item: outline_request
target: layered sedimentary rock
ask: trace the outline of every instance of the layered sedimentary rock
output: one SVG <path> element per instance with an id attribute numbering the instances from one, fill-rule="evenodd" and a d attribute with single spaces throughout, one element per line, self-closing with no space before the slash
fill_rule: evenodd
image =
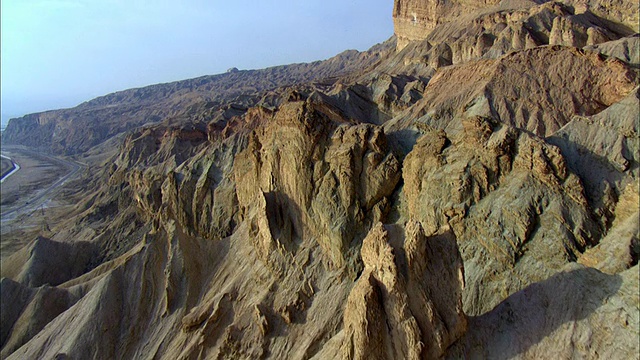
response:
<path id="1" fill-rule="evenodd" d="M 344 359 L 400 359 L 436 358 L 442 357 L 449 346 L 466 332 L 466 318 L 462 310 L 461 294 L 464 287 L 464 279 L 462 261 L 457 249 L 455 237 L 450 231 L 427 238 L 419 222 L 410 221 L 404 229 L 394 226 L 375 225 L 364 240 L 361 251 L 365 269 L 351 291 L 347 301 L 344 317 L 344 341 L 342 349 Z"/>
<path id="2" fill-rule="evenodd" d="M 397 0 L 394 7 L 394 24 L 395 34 L 398 39 L 397 49 L 402 50 L 412 41 L 428 41 L 431 45 L 446 44 L 457 54 L 454 58 L 467 60 L 473 57 L 492 56 L 494 52 L 505 52 L 547 44 L 581 47 L 618 39 L 638 31 L 638 10 L 630 4 L 614 3 L 595 0 L 588 3 L 584 1 L 497 1 L 492 0 L 458 1 L 453 0 L 439 1 L 409 1 Z M 616 9 L 610 12 L 606 8 Z"/>
<path id="3" fill-rule="evenodd" d="M 400 178 L 399 163 L 387 146 L 386 138 L 381 127 L 368 124 L 350 124 L 341 118 L 322 102 L 317 102 L 315 97 L 311 96 L 305 101 L 290 102 L 282 107 L 268 125 L 260 129 L 252 136 L 247 149 L 237 156 L 234 165 L 238 199 L 241 211 L 246 214 L 257 204 L 266 209 L 268 228 L 260 226 L 264 221 L 255 218 L 256 228 L 262 239 L 260 253 L 267 255 L 280 244 L 287 249 L 302 238 L 310 236 L 315 237 L 332 261 L 339 267 L 353 260 L 353 243 L 363 237 L 369 227 L 375 222 L 383 220 L 388 210 L 389 198 Z"/>
<path id="4" fill-rule="evenodd" d="M 422 123 L 436 128 L 458 131 L 462 123 L 453 119 L 457 117 L 474 116 L 493 117 L 505 123 L 541 136 L 550 135 L 569 122 L 574 114 L 592 115 L 623 98 L 636 86 L 635 73 L 630 66 L 614 58 L 602 59 L 598 54 L 566 47 L 546 46 L 512 53 L 495 60 L 480 60 L 442 69 L 431 79 L 423 97 L 408 111 L 384 125 L 390 128 L 407 128 L 412 123 Z"/>
<path id="5" fill-rule="evenodd" d="M 142 358 L 175 359 L 216 358 L 330 359 L 461 358 L 638 358 L 638 177 L 638 38 L 626 24 L 628 6 L 611 2 L 410 2 L 396 1 L 396 29 L 418 29 L 397 42 L 417 37 L 399 52 L 386 52 L 392 41 L 363 54 L 346 53 L 323 64 L 294 66 L 304 79 L 318 79 L 304 71 L 350 69 L 357 63 L 376 66 L 342 77 L 268 90 L 254 88 L 227 102 L 224 94 L 208 94 L 221 102 L 174 102 L 176 114 L 116 137 L 84 154 L 88 160 L 109 147 L 116 154 L 103 163 L 91 162 L 91 170 L 62 190 L 60 216 L 43 237 L 34 218 L 20 217 L 20 232 L 2 232 L 11 236 L 34 235 L 26 247 L 2 258 L 0 352 L 2 358 Z M 186 90 L 177 85 L 134 90 L 98 99 L 80 108 L 136 106 L 144 97 L 164 108 L 167 99 L 181 98 Z M 81 150 L 92 143 L 78 134 L 60 148 Z M 245 72 L 231 71 L 222 78 L 239 80 L 230 90 L 254 80 Z M 422 24 L 412 25 L 411 6 L 420 10 Z M 207 80 L 186 82 L 207 93 Z M 290 79 L 285 68 L 266 71 Z M 53 137 L 57 125 L 39 129 Z"/>
<path id="6" fill-rule="evenodd" d="M 485 0 L 463 1 L 454 0 L 436 1 L 414 0 L 395 0 L 393 14 L 395 33 L 398 39 L 398 49 L 403 48 L 409 41 L 422 40 L 439 25 L 446 23 L 460 16 L 484 7 L 498 4 L 500 0 Z"/>

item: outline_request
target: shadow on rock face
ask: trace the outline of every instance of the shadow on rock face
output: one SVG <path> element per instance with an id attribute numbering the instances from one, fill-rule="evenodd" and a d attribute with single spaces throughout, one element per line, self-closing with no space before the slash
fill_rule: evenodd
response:
<path id="1" fill-rule="evenodd" d="M 638 107 L 640 103 L 640 88 L 636 88 L 619 102 L 612 105 L 603 111 L 587 118 L 576 116 L 564 127 L 546 140 L 560 148 L 570 170 L 580 176 L 585 186 L 586 194 L 594 207 L 602 207 L 606 201 L 605 197 L 610 193 L 608 187 L 612 187 L 617 193 L 621 193 L 629 179 L 629 175 L 636 177 L 640 170 L 640 158 L 638 148 L 637 135 Z"/>
<path id="2" fill-rule="evenodd" d="M 73 295 L 65 289 L 45 285 L 38 288 L 31 288 L 7 278 L 1 278 L 0 283 L 0 310 L 2 321 L 0 325 L 0 355 L 3 359 L 28 341 L 44 328 L 50 321 L 69 308 L 77 301 L 77 297 Z"/>
<path id="3" fill-rule="evenodd" d="M 278 191 L 264 193 L 266 204 L 266 213 L 269 227 L 272 237 L 283 244 L 288 251 L 295 253 L 299 245 L 299 241 L 302 237 L 304 232 L 302 218 L 302 212 L 299 207 L 286 193 Z"/>
<path id="4" fill-rule="evenodd" d="M 507 359 L 521 356 L 525 353 L 531 352 L 535 355 L 543 354 L 546 347 L 547 351 L 572 352 L 581 346 L 584 341 L 590 342 L 592 335 L 582 336 L 580 322 L 593 316 L 600 307 L 609 302 L 609 298 L 619 291 L 623 278 L 619 275 L 607 275 L 595 269 L 573 265 L 570 270 L 561 272 L 544 281 L 532 285 L 512 295 L 491 311 L 483 315 L 469 319 L 469 330 L 464 341 L 455 348 L 450 349 L 449 357 Z M 556 343 L 562 346 L 546 346 Z M 585 347 L 589 349 L 588 342 Z"/>
<path id="5" fill-rule="evenodd" d="M 96 245 L 88 242 L 59 242 L 43 237 L 39 237 L 30 244 L 9 257 L 2 265 L 2 272 L 3 276 L 10 278 L 26 286 L 35 288 L 47 284 L 51 286 L 56 286 L 85 273 L 89 264 L 97 251 Z"/>

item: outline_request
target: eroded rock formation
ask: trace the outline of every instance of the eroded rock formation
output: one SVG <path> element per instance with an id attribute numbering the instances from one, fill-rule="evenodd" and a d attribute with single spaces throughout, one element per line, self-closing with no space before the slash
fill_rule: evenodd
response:
<path id="1" fill-rule="evenodd" d="M 246 213 L 258 204 L 257 208 L 264 208 L 266 213 L 259 213 L 254 221 L 258 223 L 268 223 L 269 228 L 255 224 L 263 243 L 260 254 L 268 254 L 280 243 L 286 248 L 305 237 L 315 237 L 332 261 L 339 267 L 351 261 L 354 257 L 350 250 L 374 222 L 384 220 L 389 204 L 389 197 L 394 190 L 400 177 L 399 162 L 389 150 L 383 130 L 378 126 L 366 124 L 351 125 L 316 103 L 311 98 L 307 101 L 293 102 L 283 106 L 265 128 L 259 130 L 252 136 L 247 149 L 238 155 L 235 162 L 235 177 L 240 210 Z"/>
<path id="2" fill-rule="evenodd" d="M 427 238 L 419 222 L 410 221 L 405 229 L 397 228 L 390 229 L 379 223 L 374 226 L 363 242 L 361 253 L 365 268 L 349 296 L 344 314 L 345 338 L 343 346 L 343 359 L 366 359 L 372 356 L 379 359 L 414 359 L 442 357 L 449 346 L 466 332 L 466 318 L 462 310 L 461 294 L 464 287 L 463 265 L 457 249 L 455 236 L 449 232 Z"/>
<path id="3" fill-rule="evenodd" d="M 70 110 L 29 116 L 12 124 L 13 141 L 22 141 L 30 129 L 42 145 L 54 139 L 56 152 L 79 152 L 91 167 L 81 179 L 68 183 L 52 206 L 61 215 L 43 235 L 35 218 L 22 217 L 19 230 L 3 232 L 3 237 L 33 236 L 27 246 L 2 256 L 0 356 L 4 358 L 142 358 L 175 359 L 226 358 L 356 359 L 493 358 L 631 358 L 638 357 L 638 167 L 638 37 L 632 25 L 638 11 L 619 1 L 396 1 L 394 12 L 398 50 L 392 40 L 365 53 L 348 52 L 321 63 L 276 68 L 254 73 L 232 71 L 221 76 L 111 94 Z M 67 127 L 100 112 L 116 125 L 121 110 L 147 124 L 95 146 L 107 137 L 143 123 L 125 121 L 122 127 L 92 127 L 70 134 Z M 261 82 L 273 75 L 290 86 L 240 88 L 253 81 L 252 74 Z M 158 118 L 144 116 L 142 98 L 158 105 Z M 228 93 L 214 93 L 215 86 L 235 81 Z"/>
<path id="4" fill-rule="evenodd" d="M 568 260 L 575 259 L 593 239 L 598 237 L 599 229 L 591 217 L 580 179 L 568 171 L 566 163 L 559 149 L 539 139 L 506 125 L 496 125 L 489 119 L 476 117 L 459 121 L 465 126 L 462 132 L 452 136 L 441 130 L 427 130 L 406 158 L 403 167 L 404 191 L 409 216 L 423 223 L 428 235 L 450 227 L 456 235 L 465 264 L 468 288 L 465 294 L 465 311 L 469 314 L 479 314 L 491 309 L 507 295 L 530 283 L 542 280 L 562 267 Z M 514 270 L 519 274 L 517 281 L 510 277 Z"/>
<path id="5" fill-rule="evenodd" d="M 484 7 L 498 4 L 501 0 L 483 0 L 463 1 L 455 0 L 435 1 L 413 0 L 395 0 L 393 14 L 395 33 L 398 38 L 398 49 L 404 48 L 409 41 L 422 40 L 439 25 L 447 23 L 459 17 L 464 14 L 468 14 Z"/>
<path id="6" fill-rule="evenodd" d="M 621 0 L 607 1 L 598 0 L 534 1 L 527 0 L 511 1 L 483 0 L 464 1 L 452 0 L 437 1 L 423 0 L 396 0 L 394 4 L 394 26 L 398 50 L 404 49 L 410 42 L 427 40 L 431 45 L 445 44 L 453 51 L 455 62 L 501 53 L 548 44 L 581 47 L 618 39 L 638 31 L 638 10 L 634 6 Z"/>

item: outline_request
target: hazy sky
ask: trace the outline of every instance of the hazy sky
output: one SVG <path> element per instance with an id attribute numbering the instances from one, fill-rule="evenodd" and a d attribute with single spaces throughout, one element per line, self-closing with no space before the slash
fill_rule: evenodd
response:
<path id="1" fill-rule="evenodd" d="M 1 73 L 2 119 L 42 110 L 74 106 L 86 100 L 118 90 L 224 72 L 227 68 L 252 69 L 290 63 L 325 59 L 347 49 L 363 50 L 392 36 L 392 0 L 188 0 L 178 1 L 156 0 L 1 0 Z"/>

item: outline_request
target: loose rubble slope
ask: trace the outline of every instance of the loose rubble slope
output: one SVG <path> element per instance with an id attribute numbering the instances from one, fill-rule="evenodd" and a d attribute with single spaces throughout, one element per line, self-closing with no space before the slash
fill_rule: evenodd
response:
<path id="1" fill-rule="evenodd" d="M 143 126 L 129 124 L 116 154 L 62 192 L 75 204 L 52 228 L 3 260 L 0 297 L 2 301 L 1 356 L 8 359 L 41 358 L 131 358 L 160 359 L 239 358 L 342 359 L 523 358 L 635 358 L 639 356 L 638 229 L 638 117 L 638 35 L 631 25 L 638 12 L 616 1 L 548 2 L 400 1 L 395 2 L 396 38 L 364 54 L 334 58 L 331 68 L 347 63 L 340 77 L 321 80 L 308 73 L 322 64 L 301 68 L 301 81 L 271 89 L 237 89 L 247 103 L 199 89 L 219 103 L 175 103 L 181 90 L 168 88 L 166 93 L 149 101 L 171 106 L 171 111 Z M 36 129 L 47 140 L 54 133 L 30 122 L 39 114 L 15 121 L 14 129 Z M 59 152 L 84 151 L 93 145 L 67 137 Z M 120 101 L 116 94 L 86 104 L 73 111 Z M 140 89 L 124 93 L 129 107 L 139 103 Z"/>

